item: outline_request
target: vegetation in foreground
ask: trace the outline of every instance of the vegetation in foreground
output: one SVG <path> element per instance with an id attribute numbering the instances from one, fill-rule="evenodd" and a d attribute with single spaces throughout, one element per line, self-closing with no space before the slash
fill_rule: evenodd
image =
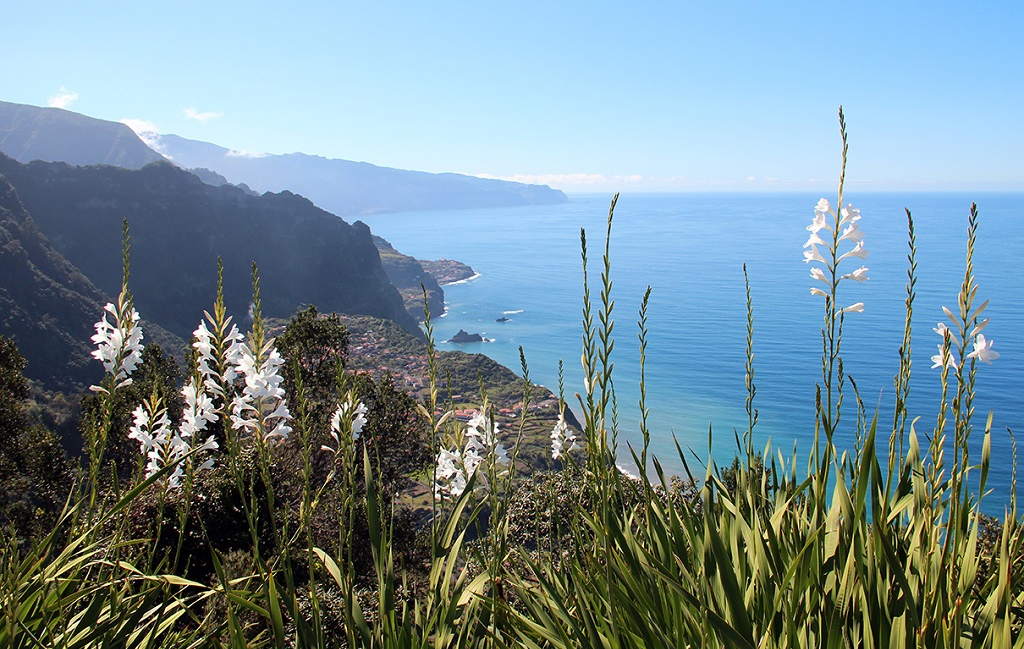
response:
<path id="1" fill-rule="evenodd" d="M 445 402 L 427 320 L 429 387 L 421 403 L 385 382 L 345 370 L 346 330 L 333 318 L 300 312 L 276 342 L 266 334 L 255 268 L 251 330 L 244 336 L 226 315 L 222 293 L 195 332 L 187 375 L 180 390 L 157 351 L 144 349 L 128 281 L 128 239 L 125 235 L 123 291 L 97 325 L 95 357 L 105 364 L 106 377 L 83 406 L 88 462 L 78 471 L 63 461 L 51 434 L 30 425 L 22 404 L 26 391 L 14 345 L 1 343 L 0 427 L 5 531 L 0 557 L 0 646 L 187 646 L 510 646 L 555 647 L 1022 646 L 1022 528 L 1013 491 L 1002 525 L 979 514 L 990 463 L 990 424 L 976 428 L 973 404 L 977 363 L 996 360 L 971 267 L 979 214 L 971 206 L 965 277 L 933 358 L 944 392 L 932 429 L 907 414 L 916 272 L 914 229 L 910 211 L 906 321 L 894 413 L 867 413 L 842 367 L 842 334 L 863 304 L 845 306 L 845 289 L 866 279 L 860 212 L 844 202 L 842 174 L 837 204 L 818 202 L 804 254 L 824 307 L 821 380 L 816 395 L 815 442 L 806 467 L 770 449 L 755 451 L 754 309 L 748 286 L 747 424 L 735 463 L 719 471 L 711 461 L 700 482 L 667 477 L 645 443 L 635 456 L 640 478 L 625 477 L 616 467 L 616 415 L 612 366 L 614 325 L 607 237 L 595 299 L 588 279 L 584 284 L 582 430 L 578 436 L 560 419 L 551 433 L 552 454 L 562 470 L 522 478 L 518 458 L 525 422 L 514 431 L 501 431 L 485 394 L 479 411 L 463 422 Z M 405 508 L 398 497 L 416 478 L 433 488 L 428 511 Z M 831 442 L 841 422 L 857 431 L 854 449 L 839 449 Z M 639 314 L 641 368 L 645 354 L 647 293 Z M 981 457 L 972 457 L 970 439 L 982 435 Z M 524 401 L 532 391 L 524 363 Z M 846 127 L 840 110 L 845 172 Z"/>

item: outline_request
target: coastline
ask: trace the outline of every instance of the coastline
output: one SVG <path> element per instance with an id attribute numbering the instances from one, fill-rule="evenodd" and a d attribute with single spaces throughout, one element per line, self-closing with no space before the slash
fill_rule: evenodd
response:
<path id="1" fill-rule="evenodd" d="M 473 281 L 477 279 L 482 276 L 480 273 L 476 272 L 471 276 L 466 278 L 448 282 L 438 282 L 440 286 L 449 286 L 465 284 Z"/>

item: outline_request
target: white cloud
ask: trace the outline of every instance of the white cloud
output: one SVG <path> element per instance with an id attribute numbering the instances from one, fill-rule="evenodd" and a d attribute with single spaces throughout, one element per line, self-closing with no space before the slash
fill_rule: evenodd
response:
<path id="1" fill-rule="evenodd" d="M 754 176 L 748 176 L 745 178 L 745 182 L 749 183 L 756 182 L 757 178 Z"/>
<path id="2" fill-rule="evenodd" d="M 254 158 L 261 158 L 269 156 L 265 153 L 252 152 L 241 150 L 229 150 L 226 155 L 229 157 Z"/>
<path id="3" fill-rule="evenodd" d="M 171 158 L 163 151 L 158 132 L 159 128 L 153 123 L 145 120 L 130 118 L 120 119 L 120 123 L 124 124 L 131 128 L 147 146 L 168 158 Z"/>
<path id="4" fill-rule="evenodd" d="M 147 133 L 156 133 L 159 129 L 154 123 L 140 119 L 130 118 L 120 119 L 120 123 L 124 124 L 140 135 Z"/>
<path id="5" fill-rule="evenodd" d="M 48 98 L 46 106 L 64 109 L 69 108 L 79 97 L 78 93 L 67 89 L 63 86 L 61 86 L 58 93 Z"/>
<path id="6" fill-rule="evenodd" d="M 208 121 L 221 117 L 224 114 L 220 112 L 199 112 L 195 109 L 191 107 L 182 108 L 186 118 L 194 120 L 204 124 Z"/>

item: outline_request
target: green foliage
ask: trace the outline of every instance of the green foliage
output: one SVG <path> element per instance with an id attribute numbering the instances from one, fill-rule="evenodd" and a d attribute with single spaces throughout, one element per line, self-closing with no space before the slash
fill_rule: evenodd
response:
<path id="1" fill-rule="evenodd" d="M 366 375 L 356 375 L 353 379 L 355 392 L 368 409 L 367 422 L 359 441 L 374 460 L 375 479 L 381 486 L 383 493 L 399 493 L 411 485 L 410 475 L 419 474 L 430 459 L 429 427 L 420 412 L 418 403 L 406 393 L 397 388 L 392 377 L 386 374 L 375 380 Z"/>
<path id="2" fill-rule="evenodd" d="M 460 395 L 464 398 L 456 401 L 478 402 L 481 383 L 492 400 L 515 402 L 523 399 L 522 379 L 506 367 L 481 354 L 470 354 L 458 351 L 440 354 L 437 360 L 439 387 L 442 391 L 442 396 L 446 398 L 450 395 Z"/>
<path id="3" fill-rule="evenodd" d="M 736 456 L 727 468 L 722 469 L 718 478 L 725 492 L 733 498 L 737 498 L 741 480 L 747 488 L 755 489 L 763 481 L 770 481 L 772 477 L 770 468 L 766 468 L 763 458 L 759 455 L 743 456 L 745 457 Z M 751 462 L 750 466 L 740 466 L 747 463 Z"/>
<path id="4" fill-rule="evenodd" d="M 337 397 L 339 370 L 344 366 L 348 353 L 349 333 L 337 314 L 320 315 L 315 305 L 310 305 L 295 314 L 282 334 L 276 338 L 276 345 L 285 361 L 282 373 L 289 386 L 289 399 L 294 401 L 296 397 L 296 378 L 300 378 L 306 400 L 319 411 L 331 406 Z M 314 417 L 319 425 L 327 422 L 321 411 L 317 413 L 321 416 Z"/>
<path id="5" fill-rule="evenodd" d="M 25 400 L 28 394 L 28 384 L 22 373 L 26 362 L 12 341 L 0 335 L 0 528 L 11 527 L 15 537 L 36 538 L 46 534 L 55 526 L 57 515 L 68 496 L 72 483 L 70 465 L 57 438 L 46 429 L 30 422 L 25 407 Z"/>

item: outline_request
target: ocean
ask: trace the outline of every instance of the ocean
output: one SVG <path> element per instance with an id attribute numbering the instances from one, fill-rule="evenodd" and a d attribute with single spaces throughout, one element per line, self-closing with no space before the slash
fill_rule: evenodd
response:
<path id="1" fill-rule="evenodd" d="M 742 265 L 747 265 L 754 309 L 754 378 L 759 419 L 754 442 L 799 455 L 802 467 L 813 436 L 815 387 L 821 380 L 821 332 L 824 300 L 808 293 L 813 283 L 801 254 L 818 195 L 789 193 L 623 194 L 616 208 L 610 244 L 616 338 L 613 376 L 618 406 L 619 461 L 629 467 L 628 444 L 640 449 L 638 308 L 646 288 L 652 287 L 647 319 L 646 389 L 652 452 L 669 472 L 682 472 L 675 441 L 684 449 L 690 469 L 702 474 L 701 462 L 730 463 L 737 450 L 735 436 L 746 430 L 745 389 L 746 303 Z M 941 339 L 932 329 L 945 319 L 941 306 L 955 308 L 965 269 L 967 223 L 972 200 L 981 214 L 973 265 L 979 289 L 976 304 L 989 299 L 987 336 L 1001 357 L 978 368 L 974 458 L 980 458 L 981 433 L 989 412 L 993 411 L 992 468 L 983 510 L 1000 515 L 1009 499 L 1013 463 L 1010 430 L 1024 431 L 1024 275 L 1019 268 L 1024 255 L 1022 193 L 847 193 L 845 199 L 861 210 L 870 281 L 840 285 L 840 304 L 864 303 L 864 312 L 847 315 L 843 341 L 844 370 L 855 382 L 869 418 L 877 412 L 884 446 L 893 417 L 894 387 L 904 326 L 908 252 L 905 208 L 911 209 L 916 227 L 918 275 L 913 323 L 910 413 L 924 445 L 934 429 L 940 396 L 939 372 L 929 361 Z M 568 404 L 580 412 L 573 393 L 583 393 L 581 228 L 587 233 L 591 293 L 596 314 L 610 194 L 574 195 L 563 205 L 379 215 L 362 219 L 400 251 L 421 259 L 455 259 L 471 265 L 480 276 L 445 288 L 447 313 L 433 321 L 439 348 L 483 353 L 519 372 L 519 348 L 523 347 L 532 380 L 557 391 L 559 359 L 563 361 Z M 849 391 L 843 416 L 847 424 L 835 440 L 840 449 L 853 449 L 854 401 Z M 483 335 L 492 342 L 459 345 L 444 343 L 460 329 Z"/>

